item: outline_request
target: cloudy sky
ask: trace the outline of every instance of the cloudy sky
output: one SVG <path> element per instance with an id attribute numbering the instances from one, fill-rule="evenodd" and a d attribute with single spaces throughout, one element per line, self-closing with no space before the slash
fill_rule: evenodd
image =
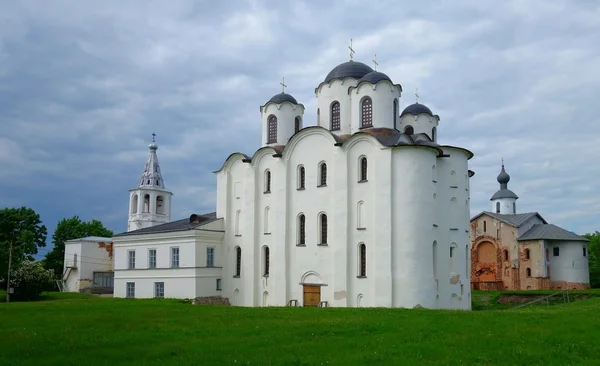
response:
<path id="1" fill-rule="evenodd" d="M 414 89 L 419 88 L 420 100 L 440 116 L 439 142 L 463 146 L 475 152 L 470 168 L 477 173 L 472 179 L 472 215 L 491 208 L 489 197 L 499 188 L 496 180 L 502 156 L 512 177 L 509 187 L 519 195 L 518 211 L 538 211 L 549 221 L 579 233 L 600 230 L 599 136 L 600 132 L 600 9 L 598 1 L 554 0 L 372 1 L 366 7 L 363 1 L 161 1 L 24 1 L 0 0 L 0 206 L 30 206 L 40 213 L 50 232 L 62 217 L 98 218 L 117 233 L 126 229 L 129 188 L 135 188 L 146 159 L 152 131 L 157 133 L 159 159 L 167 187 L 173 191 L 173 219 L 215 210 L 215 171 L 234 150 L 252 154 L 260 144 L 260 105 L 280 91 L 279 83 L 283 75 L 290 93 L 306 106 L 305 124 L 315 125 L 316 115 L 314 88 L 334 66 L 348 60 L 348 43 L 352 37 L 356 60 L 370 64 L 376 53 L 380 69 L 404 87 L 401 108 L 414 102 Z"/>

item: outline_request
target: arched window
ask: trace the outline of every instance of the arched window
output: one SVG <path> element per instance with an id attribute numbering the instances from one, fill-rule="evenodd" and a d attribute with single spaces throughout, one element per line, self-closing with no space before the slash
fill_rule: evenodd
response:
<path id="1" fill-rule="evenodd" d="M 143 212 L 146 213 L 150 212 L 150 195 L 148 194 L 147 193 L 144 197 L 144 207 Z"/>
<path id="2" fill-rule="evenodd" d="M 513 202 L 513 214 L 516 214 L 516 202 Z"/>
<path id="3" fill-rule="evenodd" d="M 241 249 L 240 247 L 236 247 L 235 252 L 235 271 L 234 276 L 236 277 L 240 277 L 241 275 L 241 258 L 242 260 L 241 253 Z"/>
<path id="4" fill-rule="evenodd" d="M 364 203 L 363 201 L 359 201 L 357 205 L 357 229 L 364 229 Z"/>
<path id="5" fill-rule="evenodd" d="M 306 234 L 305 215 L 301 213 L 298 217 L 298 244 L 300 245 L 304 245 L 307 243 L 305 242 Z"/>
<path id="6" fill-rule="evenodd" d="M 531 277 L 531 268 L 526 268 L 526 275 L 527 277 Z"/>
<path id="7" fill-rule="evenodd" d="M 270 233 L 269 228 L 269 214 L 270 208 L 267 206 L 264 211 L 264 234 L 268 234 Z"/>
<path id="8" fill-rule="evenodd" d="M 136 194 L 134 194 L 132 198 L 131 213 L 134 214 L 138 212 L 138 195 Z"/>
<path id="9" fill-rule="evenodd" d="M 341 126 L 340 111 L 340 103 L 336 101 L 334 101 L 331 105 L 331 129 L 332 131 L 336 130 L 340 130 Z"/>
<path id="10" fill-rule="evenodd" d="M 433 254 L 432 258 L 433 264 L 432 262 L 433 268 L 433 275 L 434 279 L 438 280 L 438 273 L 437 252 L 437 241 L 434 241 L 433 244 Z"/>
<path id="11" fill-rule="evenodd" d="M 506 250 L 503 251 L 504 261 L 509 261 L 509 254 L 508 250 L 504 249 Z"/>
<path id="12" fill-rule="evenodd" d="M 484 219 L 483 224 L 483 229 L 484 233 L 487 232 L 487 223 Z"/>
<path id="13" fill-rule="evenodd" d="M 367 175 L 368 169 L 367 162 L 367 158 L 365 157 L 361 157 L 360 160 L 360 177 L 359 181 L 362 182 L 367 181 L 368 176 Z"/>
<path id="14" fill-rule="evenodd" d="M 319 186 L 326 186 L 327 182 L 327 166 L 325 162 L 322 162 L 319 167 Z"/>
<path id="15" fill-rule="evenodd" d="M 436 139 L 436 127 L 433 127 L 432 130 L 431 138 L 433 142 L 434 141 L 435 143 Z"/>
<path id="16" fill-rule="evenodd" d="M 268 143 L 276 143 L 277 141 L 277 117 L 273 115 L 271 115 L 268 119 Z"/>
<path id="17" fill-rule="evenodd" d="M 269 276 L 270 256 L 270 252 L 269 247 L 265 246 L 263 249 L 263 261 L 264 265 L 263 270 L 263 276 Z"/>
<path id="18" fill-rule="evenodd" d="M 295 132 L 296 134 L 299 130 L 300 132 L 301 126 L 301 121 L 300 117 L 296 117 L 295 120 Z"/>
<path id="19" fill-rule="evenodd" d="M 496 213 L 500 213 L 500 202 L 496 202 Z"/>
<path id="20" fill-rule="evenodd" d="M 270 170 L 267 169 L 265 172 L 264 183 L 264 193 L 270 193 L 271 191 L 271 174 Z"/>
<path id="21" fill-rule="evenodd" d="M 301 164 L 298 168 L 298 189 L 304 189 L 305 187 L 305 169 Z"/>
<path id="22" fill-rule="evenodd" d="M 372 102 L 371 98 L 367 97 L 362 100 L 361 107 L 361 127 L 365 128 L 368 127 L 372 127 Z"/>
<path id="23" fill-rule="evenodd" d="M 327 215 L 324 213 L 322 213 L 319 218 L 319 228 L 320 238 L 319 244 L 324 245 L 328 244 L 327 243 L 328 236 L 327 227 L 328 222 L 327 221 Z"/>
<path id="24" fill-rule="evenodd" d="M 393 124 L 395 130 L 397 126 L 398 112 L 398 102 L 397 98 L 394 98 L 393 105 Z"/>
<path id="25" fill-rule="evenodd" d="M 525 260 L 530 260 L 530 251 L 529 249 L 525 249 L 524 253 L 525 255 Z"/>
<path id="26" fill-rule="evenodd" d="M 364 243 L 360 243 L 358 247 L 359 262 L 358 275 L 360 277 L 366 277 L 366 246 Z"/>
<path id="27" fill-rule="evenodd" d="M 164 204 L 164 200 L 163 196 L 157 196 L 156 201 L 156 213 L 159 214 L 164 214 L 165 212 Z"/>
<path id="28" fill-rule="evenodd" d="M 411 125 L 407 125 L 404 130 L 404 134 L 411 136 L 414 134 L 414 129 Z"/>
<path id="29" fill-rule="evenodd" d="M 241 212 L 239 209 L 237 212 L 236 210 L 235 223 L 235 228 L 234 232 L 236 236 L 239 236 L 240 234 L 240 220 Z"/>

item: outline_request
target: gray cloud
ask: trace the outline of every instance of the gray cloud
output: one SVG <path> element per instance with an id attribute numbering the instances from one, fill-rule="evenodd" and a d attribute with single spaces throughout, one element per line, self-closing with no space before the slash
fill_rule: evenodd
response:
<path id="1" fill-rule="evenodd" d="M 318 3 L 303 1 L 285 3 L 269 1 L 225 2 L 170 1 L 87 2 L 59 0 L 47 4 L 31 1 L 3 2 L 0 20 L 0 161 L 3 173 L 0 182 L 0 201 L 12 206 L 26 204 L 39 211 L 51 230 L 63 216 L 76 215 L 104 220 L 115 232 L 126 229 L 127 190 L 134 187 L 145 162 L 150 133 L 158 133 L 159 157 L 168 188 L 174 191 L 173 217 L 185 217 L 191 212 L 214 210 L 215 180 L 212 173 L 233 150 L 251 153 L 260 145 L 260 105 L 280 91 L 279 81 L 285 75 L 288 91 L 307 107 L 306 123 L 316 123 L 314 88 L 334 66 L 348 59 L 348 41 L 352 37 L 357 59 L 369 64 L 376 53 L 380 69 L 404 87 L 401 107 L 414 102 L 414 89 L 419 87 L 420 100 L 441 116 L 439 136 L 442 143 L 459 145 L 474 151 L 471 214 L 490 208 L 489 198 L 495 191 L 501 156 L 505 159 L 520 211 L 538 211 L 551 222 L 581 233 L 599 229 L 600 203 L 597 192 L 599 144 L 593 144 L 600 127 L 595 120 L 600 108 L 595 100 L 600 88 L 600 38 L 600 7 L 593 1 L 438 1 L 428 6 L 406 1 L 379 1 L 368 6 L 354 0 Z"/>

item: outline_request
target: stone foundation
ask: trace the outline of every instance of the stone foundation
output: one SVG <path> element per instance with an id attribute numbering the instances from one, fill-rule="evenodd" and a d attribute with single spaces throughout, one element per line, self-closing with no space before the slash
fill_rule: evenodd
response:
<path id="1" fill-rule="evenodd" d="M 586 290 L 590 289 L 590 284 L 588 283 L 574 283 L 563 281 L 552 281 L 550 284 L 550 288 L 553 290 Z"/>
<path id="2" fill-rule="evenodd" d="M 198 297 L 192 300 L 192 304 L 199 305 L 216 305 L 229 306 L 231 305 L 228 299 L 229 298 L 224 298 L 220 296 L 211 296 L 207 297 Z"/>

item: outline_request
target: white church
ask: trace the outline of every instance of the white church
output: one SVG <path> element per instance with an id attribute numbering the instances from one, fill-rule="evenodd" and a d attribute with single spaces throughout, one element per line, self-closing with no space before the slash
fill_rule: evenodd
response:
<path id="1" fill-rule="evenodd" d="M 317 101 L 317 125 L 304 127 L 304 105 L 285 92 L 275 95 L 260 108 L 262 128 L 262 146 L 251 155 L 232 153 L 215 172 L 217 184 L 216 212 L 171 221 L 171 192 L 166 190 L 157 157 L 158 146 L 153 140 L 146 165 L 138 186 L 130 191 L 128 232 L 114 235 L 114 296 L 137 298 L 187 298 L 222 296 L 235 306 L 398 307 L 407 308 L 470 309 L 469 192 L 469 159 L 474 155 L 465 148 L 438 144 L 437 131 L 440 118 L 426 106 L 417 102 L 398 111 L 402 88 L 386 75 L 352 59 L 333 68 L 315 89 Z"/>

